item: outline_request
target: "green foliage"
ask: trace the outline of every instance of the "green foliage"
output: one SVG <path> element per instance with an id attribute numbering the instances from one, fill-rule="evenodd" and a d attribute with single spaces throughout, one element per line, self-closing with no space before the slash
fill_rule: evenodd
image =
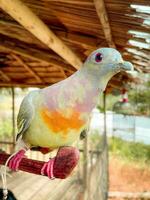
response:
<path id="1" fill-rule="evenodd" d="M 0 122 L 0 139 L 3 137 L 8 137 L 6 138 L 12 137 L 12 127 L 11 120 L 7 120 L 9 119 L 1 121 Z"/>
<path id="2" fill-rule="evenodd" d="M 113 107 L 113 110 L 115 113 L 127 115 L 133 115 L 134 113 L 134 107 L 131 103 L 125 102 L 126 103 L 122 102 L 116 102 Z"/>
<path id="3" fill-rule="evenodd" d="M 145 115 L 150 116 L 150 76 L 149 79 L 145 79 L 141 85 L 137 85 L 133 88 L 128 91 L 128 96 L 130 105 L 134 108 L 134 113 L 138 115 Z M 119 91 L 116 96 L 112 94 L 108 94 L 106 100 L 106 110 L 113 110 L 113 107 L 116 102 L 119 102 L 120 99 L 122 99 L 121 92 L 120 90 L 120 94 L 119 96 Z M 101 95 L 98 106 L 97 107 L 102 113 L 103 111 L 103 100 Z M 130 114 L 132 113 L 128 113 L 126 114 Z M 126 111 L 126 108 L 125 109 Z"/>
<path id="4" fill-rule="evenodd" d="M 146 90 L 139 90 L 137 91 L 133 90 L 129 93 L 129 97 L 132 102 L 136 103 L 149 104 L 150 102 L 149 103 L 150 95 L 150 90 L 148 89 L 144 89 Z"/>
<path id="5" fill-rule="evenodd" d="M 111 94 L 108 94 L 106 100 L 106 110 L 113 110 L 113 108 L 114 104 L 120 100 L 120 96 L 115 96 Z"/>
<path id="6" fill-rule="evenodd" d="M 108 94 L 106 97 L 106 110 L 113 110 L 113 107 L 116 102 L 120 100 L 120 96 L 115 96 L 111 94 Z M 99 101 L 97 107 L 100 111 L 100 112 L 104 112 L 103 99 L 103 95 L 101 95 L 99 99 Z"/>
<path id="7" fill-rule="evenodd" d="M 131 162 L 131 161 L 144 164 L 150 164 L 150 145 L 146 145 L 141 143 L 128 142 L 123 140 L 119 138 L 110 138 L 109 141 L 109 150 L 111 154 L 116 155 L 122 158 L 123 159 Z"/>
<path id="8" fill-rule="evenodd" d="M 137 86 L 133 89 L 129 91 L 129 94 L 128 92 L 130 102 L 135 105 L 135 108 L 136 114 L 141 115 L 148 115 L 146 116 L 150 115 L 150 77 L 149 75 L 146 79 L 146 76 L 142 84 Z"/>
<path id="9" fill-rule="evenodd" d="M 129 98 L 131 103 L 135 105 L 136 105 L 135 108 L 136 113 L 139 114 L 146 115 L 150 115 L 150 88 L 146 86 L 148 85 L 147 84 L 149 85 L 150 83 L 148 82 L 144 88 L 141 88 L 137 90 L 133 90 L 129 92 Z"/>
<path id="10" fill-rule="evenodd" d="M 4 96 L 10 96 L 11 94 L 11 88 L 0 88 L 0 94 Z"/>
<path id="11" fill-rule="evenodd" d="M 150 81 L 149 79 L 146 83 L 147 88 L 150 88 Z"/>

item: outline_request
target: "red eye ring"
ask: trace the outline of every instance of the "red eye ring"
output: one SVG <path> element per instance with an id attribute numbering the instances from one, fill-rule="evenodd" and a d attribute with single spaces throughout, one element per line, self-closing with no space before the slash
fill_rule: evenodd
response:
<path id="1" fill-rule="evenodd" d="M 101 53 L 97 53 L 95 57 L 95 61 L 98 63 L 101 62 L 103 57 Z"/>

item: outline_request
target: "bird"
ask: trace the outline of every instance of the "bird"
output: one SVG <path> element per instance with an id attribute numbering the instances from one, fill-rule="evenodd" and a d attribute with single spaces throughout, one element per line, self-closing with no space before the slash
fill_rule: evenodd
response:
<path id="1" fill-rule="evenodd" d="M 100 48 L 91 53 L 85 61 L 82 67 L 72 75 L 64 80 L 44 88 L 29 92 L 24 98 L 20 106 L 19 113 L 17 117 L 17 123 L 18 131 L 16 139 L 19 150 L 7 161 L 8 167 L 14 170 L 17 170 L 20 162 L 27 150 L 33 147 L 39 147 L 42 152 L 49 152 L 55 149 L 71 145 L 79 138 L 81 133 L 86 129 L 90 115 L 98 100 L 99 94 L 104 91 L 109 80 L 116 74 L 123 70 L 132 70 L 133 66 L 130 62 L 124 61 L 120 53 L 116 49 L 110 48 Z M 42 168 L 41 173 L 42 175 L 46 171 L 49 178 L 54 178 L 52 171 L 48 172 L 53 166 L 54 160 L 50 160 Z"/>

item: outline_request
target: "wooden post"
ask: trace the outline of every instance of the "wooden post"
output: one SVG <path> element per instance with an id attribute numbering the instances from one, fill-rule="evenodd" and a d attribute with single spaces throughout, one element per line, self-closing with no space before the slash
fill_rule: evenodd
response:
<path id="1" fill-rule="evenodd" d="M 103 96 L 103 102 L 104 116 L 104 139 L 106 143 L 107 140 L 107 130 L 106 117 L 106 94 L 104 91 Z"/>
<path id="2" fill-rule="evenodd" d="M 12 130 L 13 142 L 13 146 L 11 154 L 13 151 L 14 153 L 15 143 L 16 138 L 15 133 L 16 129 L 15 128 L 15 91 L 14 87 L 11 88 L 12 96 Z"/>
<path id="3" fill-rule="evenodd" d="M 134 119 L 134 123 L 133 127 L 134 125 L 133 132 L 133 141 L 135 144 L 136 140 L 136 118 L 135 113 L 133 115 Z"/>
<path id="4" fill-rule="evenodd" d="M 84 140 L 83 155 L 83 194 L 82 199 L 84 200 L 88 200 L 89 192 L 89 156 L 90 150 L 89 152 L 89 147 L 88 143 L 89 145 L 88 133 L 90 128 L 91 116 L 90 117 L 88 122 L 88 126 L 86 130 L 86 136 Z"/>
<path id="5" fill-rule="evenodd" d="M 50 48 L 67 61 L 73 66 L 77 69 L 78 69 L 82 66 L 82 62 L 78 56 L 67 46 L 65 45 L 63 41 L 58 38 L 48 27 L 48 26 L 44 24 L 42 20 L 32 12 L 30 8 L 27 7 L 24 3 L 19 0 L 0 0 L 0 7 L 17 21 L 22 25 L 36 37 L 42 42 Z"/>
<path id="6" fill-rule="evenodd" d="M 83 166 L 83 184 L 84 192 L 86 192 L 88 185 L 88 137 L 87 134 L 84 140 L 84 144 L 83 159 L 83 163 L 84 161 Z"/>
<path id="7" fill-rule="evenodd" d="M 102 154 L 104 155 L 104 160 L 105 158 L 103 165 L 103 170 L 102 168 L 103 172 L 101 173 L 105 174 L 105 192 L 108 192 L 105 194 L 103 194 L 104 198 L 103 200 L 107 200 L 108 196 L 109 182 L 109 173 L 108 168 L 109 164 L 108 151 L 107 133 L 107 121 L 106 106 L 106 93 L 104 90 L 103 97 L 104 115 L 104 138 L 103 136 L 104 142 L 104 146 Z"/>

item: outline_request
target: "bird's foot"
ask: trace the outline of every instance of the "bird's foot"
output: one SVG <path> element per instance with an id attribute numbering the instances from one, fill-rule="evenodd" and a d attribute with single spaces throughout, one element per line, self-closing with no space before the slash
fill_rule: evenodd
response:
<path id="1" fill-rule="evenodd" d="M 15 171 L 18 171 L 19 165 L 23 157 L 25 157 L 25 155 L 24 155 L 26 151 L 23 149 L 21 149 L 21 150 L 16 153 L 16 154 L 9 158 L 11 159 L 8 161 L 8 165 L 7 166 L 11 169 Z"/>
<path id="2" fill-rule="evenodd" d="M 79 150 L 74 147 L 61 147 L 58 151 L 56 156 L 55 157 L 51 159 L 42 166 L 41 173 L 42 175 L 47 176 L 51 179 L 57 178 L 62 179 L 64 179 L 68 177 L 71 173 L 77 164 L 79 159 Z"/>
<path id="3" fill-rule="evenodd" d="M 54 167 L 55 158 L 53 158 L 51 159 L 43 165 L 42 169 L 41 170 L 41 174 L 44 175 L 48 176 L 49 178 L 53 180 L 54 179 L 55 179 L 53 171 Z"/>

